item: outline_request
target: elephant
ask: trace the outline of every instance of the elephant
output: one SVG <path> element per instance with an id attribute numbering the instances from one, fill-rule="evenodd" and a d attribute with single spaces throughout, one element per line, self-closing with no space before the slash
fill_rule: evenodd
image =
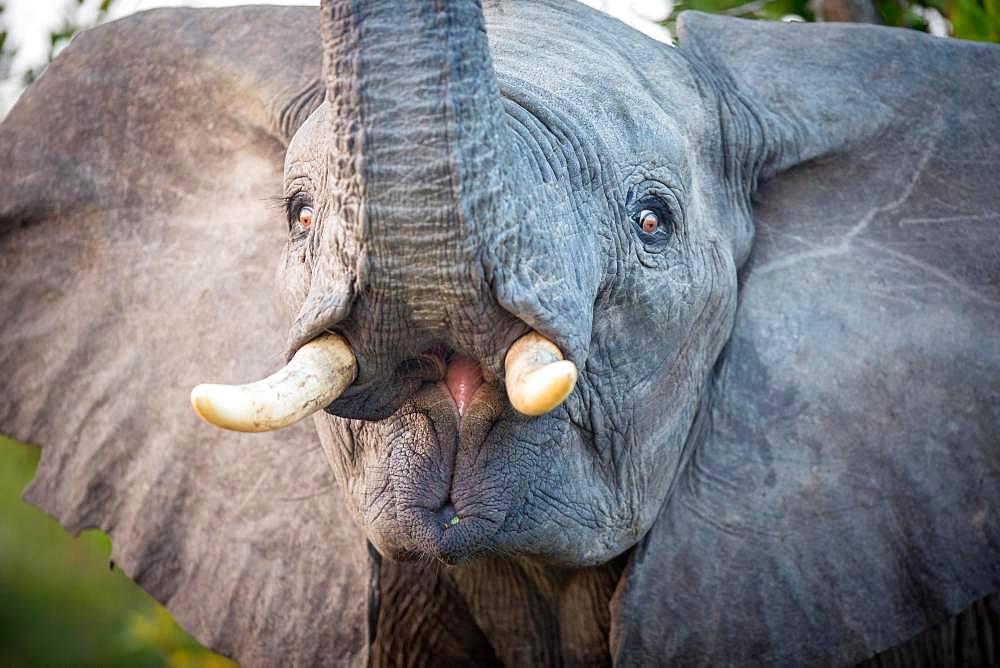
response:
<path id="1" fill-rule="evenodd" d="M 113 537 L 113 560 L 203 643 L 248 665 L 850 665 L 896 646 L 974 604 L 982 623 L 964 625 L 984 662 L 996 658 L 1000 534 L 1000 48 L 872 25 L 765 23 L 685 11 L 675 45 L 662 44 L 572 0 L 326 0 L 315 6 L 151 10 L 79 34 L 0 123 L 1 433 L 43 446 L 39 470 L 25 496 L 74 532 L 98 526 Z"/>

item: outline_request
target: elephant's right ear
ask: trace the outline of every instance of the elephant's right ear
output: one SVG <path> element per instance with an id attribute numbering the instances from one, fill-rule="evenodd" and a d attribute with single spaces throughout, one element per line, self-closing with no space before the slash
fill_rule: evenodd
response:
<path id="1" fill-rule="evenodd" d="M 754 175 L 762 177 L 752 200 L 754 243 L 739 275 L 739 300 L 733 330 L 684 454 L 691 458 L 680 470 L 660 517 L 632 554 L 616 598 L 612 643 L 617 657 L 654 656 L 703 665 L 850 665 L 896 646 L 1000 589 L 1000 242 L 1000 87 L 1000 47 L 931 37 L 908 30 L 837 24 L 798 25 L 683 14 L 679 50 L 708 81 L 706 96 L 718 94 L 729 174 L 744 175 L 734 188 L 747 195 Z M 996 622 L 972 613 L 927 642 L 932 664 L 996 665 Z M 906 649 L 878 661 L 915 661 Z"/>
<path id="2" fill-rule="evenodd" d="M 18 102 L 0 129 L 0 432 L 44 447 L 41 464 L 27 496 L 74 532 L 94 525 L 111 533 L 115 562 L 158 599 L 201 641 L 250 665 L 359 664 L 367 661 L 370 558 L 363 534 L 352 522 L 311 424 L 264 435 L 240 435 L 208 427 L 193 414 L 187 394 L 201 381 L 236 382 L 259 377 L 282 363 L 286 329 L 272 282 L 288 230 L 283 215 L 270 199 L 281 194 L 283 151 L 290 135 L 321 100 L 319 18 L 315 8 L 270 8 L 214 10 L 171 9 L 145 13 L 80 34 Z"/>

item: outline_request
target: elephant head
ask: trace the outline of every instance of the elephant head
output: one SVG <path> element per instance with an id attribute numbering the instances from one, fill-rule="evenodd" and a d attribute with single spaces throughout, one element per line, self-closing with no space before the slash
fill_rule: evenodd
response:
<path id="1" fill-rule="evenodd" d="M 562 82 L 531 84 L 531 69 L 560 70 L 574 38 L 552 42 L 548 58 L 527 26 L 554 10 L 539 7 L 520 20 L 499 25 L 496 39 L 516 45 L 516 53 L 500 54 L 501 78 L 495 73 L 482 12 L 477 2 L 332 5 L 324 14 L 325 100 L 295 133 L 285 157 L 284 182 L 289 233 L 278 277 L 291 315 L 290 349 L 294 351 L 328 331 L 357 359 L 330 388 L 336 394 L 357 374 L 340 398 L 306 404 L 327 408 L 318 423 L 337 481 L 378 552 L 396 559 L 429 556 L 454 564 L 483 553 L 522 555 L 575 567 L 605 563 L 636 543 L 652 524 L 666 493 L 704 391 L 707 375 L 726 340 L 736 306 L 736 256 L 746 256 L 749 224 L 732 185 L 695 189 L 693 182 L 713 181 L 707 158 L 719 152 L 691 77 L 671 77 L 656 91 L 643 87 L 637 53 L 593 49 L 592 66 Z M 540 367 L 530 381 L 514 382 L 514 367 L 538 356 L 538 345 L 548 346 L 556 376 Z M 565 404 L 517 411 L 526 394 L 565 396 L 578 369 L 580 378 Z M 195 401 L 204 415 L 231 403 L 231 390 L 198 390 Z M 597 64 L 612 53 L 621 91 L 608 102 Z M 677 52 L 665 49 L 659 55 L 668 69 Z M 617 25 L 607 41 L 632 35 Z M 581 11 L 573 7 L 560 10 L 570 22 Z M 298 386 L 298 375 L 289 373 L 285 384 Z"/>
<path id="2" fill-rule="evenodd" d="M 250 663 L 369 661 L 389 642 L 377 633 L 394 616 L 417 639 L 420 625 L 467 626 L 507 663 L 519 657 L 497 620 L 489 582 L 500 569 L 555 573 L 550 582 L 600 572 L 602 586 L 588 590 L 600 646 L 587 660 L 803 663 L 858 660 L 897 643 L 1000 586 L 1000 340 L 1000 262 L 997 258 L 1000 138 L 986 132 L 1000 119 L 1000 49 L 875 27 L 767 25 L 687 13 L 675 49 L 571 1 L 329 1 L 320 8 L 160 9 L 79 35 L 0 125 L 0 266 L 4 275 L 1 432 L 44 445 L 42 463 L 28 496 L 74 531 L 97 525 L 111 532 L 117 562 L 203 641 Z M 430 580 L 453 592 L 435 614 L 395 613 L 388 583 L 404 572 L 412 594 Z M 203 386 L 193 394 L 197 411 L 216 424 L 267 434 L 245 435 L 213 429 L 191 414 L 186 395 L 200 381 L 240 382 L 272 371 L 283 371 L 253 386 Z M 562 602 L 553 606 L 564 659 L 580 649 Z"/>

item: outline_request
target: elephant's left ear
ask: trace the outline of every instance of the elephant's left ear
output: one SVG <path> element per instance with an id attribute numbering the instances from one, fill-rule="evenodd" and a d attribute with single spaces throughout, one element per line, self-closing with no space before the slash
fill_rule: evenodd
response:
<path id="1" fill-rule="evenodd" d="M 368 654 L 369 558 L 365 539 L 340 496 L 311 423 L 270 434 L 251 435 L 220 431 L 198 420 L 188 403 L 191 386 L 203 381 L 240 382 L 264 375 L 283 364 L 287 321 L 273 285 L 289 228 L 276 198 L 282 194 L 282 166 L 287 138 L 321 100 L 319 18 L 316 8 L 255 7 L 218 10 L 168 9 L 139 14 L 80 34 L 23 96 L 0 128 L 0 433 L 42 445 L 40 468 L 27 496 L 74 532 L 96 525 L 111 533 L 114 562 L 163 603 L 202 642 L 249 665 L 364 665 Z"/>
<path id="2" fill-rule="evenodd" d="M 626 664 L 635 656 L 709 665 L 849 665 L 906 640 L 1000 587 L 1000 47 L 934 38 L 905 30 L 853 25 L 795 25 L 745 21 L 687 13 L 682 17 L 680 50 L 722 103 L 726 157 L 743 168 L 742 189 L 760 179 L 752 204 L 756 240 L 740 275 L 740 302 L 732 337 L 716 370 L 687 460 L 656 523 L 632 556 L 616 600 L 613 648 Z M 926 645 L 943 653 L 923 657 L 931 665 L 964 660 L 976 666 L 996 663 L 996 616 L 982 624 L 958 625 Z"/>

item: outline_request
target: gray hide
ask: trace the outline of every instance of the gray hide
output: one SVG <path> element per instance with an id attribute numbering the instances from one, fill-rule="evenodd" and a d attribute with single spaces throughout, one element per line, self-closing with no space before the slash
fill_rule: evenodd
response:
<path id="1" fill-rule="evenodd" d="M 364 505 L 374 467 L 421 489 L 434 481 L 379 458 L 378 439 L 396 438 L 390 410 L 412 410 L 407 379 L 338 402 L 313 421 L 273 434 L 245 437 L 208 428 L 191 413 L 186 394 L 197 381 L 258 378 L 281 362 L 287 344 L 311 337 L 273 290 L 276 263 L 288 264 L 286 214 L 270 199 L 282 195 L 283 155 L 296 131 L 324 120 L 319 17 L 316 8 L 171 9 L 145 13 L 79 35 L 0 125 L 0 432 L 44 446 L 39 472 L 27 496 L 74 531 L 97 525 L 113 536 L 115 561 L 203 642 L 250 665 L 548 664 L 848 665 L 891 647 L 1000 588 L 1000 139 L 1000 49 L 879 27 L 766 24 L 684 13 L 678 49 L 663 46 L 571 1 L 487 3 L 485 21 L 497 84 L 520 143 L 496 174 L 526 192 L 523 201 L 487 204 L 511 225 L 497 247 L 477 255 L 490 230 L 454 231 L 452 250 L 484 274 L 445 266 L 440 275 L 483 331 L 435 332 L 495 368 L 506 343 L 529 326 L 551 335 L 582 368 L 578 389 L 558 411 L 532 422 L 500 411 L 482 467 L 469 443 L 448 454 L 469 473 L 471 494 L 485 487 L 513 508 L 484 520 L 494 533 L 450 553 L 427 531 L 414 543 L 409 515 L 385 518 Z M 669 172 L 686 219 L 663 254 L 638 243 L 627 216 L 632 185 Z M 342 281 L 329 280 L 343 331 L 356 341 L 363 382 L 378 385 L 399 360 L 364 328 L 380 325 L 378 299 Z M 433 285 L 408 285 L 392 254 L 421 256 L 400 237 L 374 247 L 393 251 L 371 261 L 394 292 L 436 308 Z M 387 324 L 401 350 L 429 327 L 400 325 Z M 342 295 L 359 291 L 353 314 Z M 481 178 L 482 163 L 461 163 Z"/>
<path id="2" fill-rule="evenodd" d="M 272 289 L 275 259 L 285 234 L 268 196 L 277 195 L 284 144 L 316 96 L 318 27 L 298 9 L 247 9 L 206 12 L 184 9 L 148 13 L 83 33 L 22 98 L 0 128 L 2 252 L 0 263 L 3 346 L 0 350 L 0 431 L 12 437 L 45 445 L 38 472 L 27 496 L 73 532 L 98 526 L 112 535 L 114 562 L 165 605 L 201 641 L 248 664 L 365 662 L 369 564 L 364 537 L 344 511 L 313 430 L 305 423 L 279 433 L 252 437 L 207 429 L 189 408 L 190 387 L 206 377 L 262 373 L 281 362 L 285 331 Z M 229 353 L 236 346 L 250 354 L 237 358 Z"/>
<path id="3" fill-rule="evenodd" d="M 687 14 L 681 24 L 681 45 L 707 61 L 728 84 L 750 96 L 757 132 L 786 135 L 763 169 L 764 180 L 753 199 L 756 234 L 752 255 L 741 271 L 741 300 L 734 333 L 713 380 L 712 405 L 705 416 L 704 441 L 695 449 L 658 521 L 636 551 L 620 600 L 623 611 L 655 611 L 665 626 L 679 631 L 664 635 L 658 625 L 625 624 L 617 640 L 620 655 L 700 656 L 710 665 L 735 656 L 756 656 L 761 662 L 814 664 L 854 660 L 897 642 L 1000 586 L 1000 436 L 1000 179 L 996 171 L 999 158 L 1000 52 L 996 47 L 921 39 L 899 31 L 836 26 L 786 28 Z M 781 60 L 804 64 L 793 75 Z"/>

